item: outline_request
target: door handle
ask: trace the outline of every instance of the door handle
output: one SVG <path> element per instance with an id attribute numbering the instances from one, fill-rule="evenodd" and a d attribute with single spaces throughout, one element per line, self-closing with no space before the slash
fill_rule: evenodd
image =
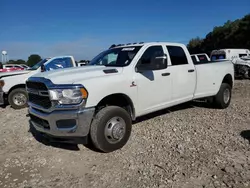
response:
<path id="1" fill-rule="evenodd" d="M 162 76 L 169 76 L 171 74 L 169 73 L 162 73 Z"/>
<path id="2" fill-rule="evenodd" d="M 190 70 L 187 71 L 189 72 L 194 72 L 194 69 L 190 69 Z"/>

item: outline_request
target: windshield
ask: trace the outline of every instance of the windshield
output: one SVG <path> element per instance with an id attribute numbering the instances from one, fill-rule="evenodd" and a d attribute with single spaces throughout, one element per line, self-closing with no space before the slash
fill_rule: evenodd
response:
<path id="1" fill-rule="evenodd" d="M 29 70 L 36 70 L 43 64 L 49 60 L 47 59 L 43 59 L 36 64 L 30 68 L 27 69 Z"/>
<path id="2" fill-rule="evenodd" d="M 92 59 L 88 65 L 97 65 L 112 66 L 116 66 L 121 67 L 129 65 L 135 56 L 142 46 L 128 46 L 130 47 L 126 47 L 114 48 L 110 49 L 103 52 L 98 55 L 93 59 Z"/>
<path id="3" fill-rule="evenodd" d="M 64 57 L 62 58 L 57 58 L 52 60 L 47 64 L 45 65 L 45 69 L 49 71 L 49 70 L 53 70 L 61 68 L 65 68 L 72 67 L 74 66 L 72 61 L 70 57 Z"/>

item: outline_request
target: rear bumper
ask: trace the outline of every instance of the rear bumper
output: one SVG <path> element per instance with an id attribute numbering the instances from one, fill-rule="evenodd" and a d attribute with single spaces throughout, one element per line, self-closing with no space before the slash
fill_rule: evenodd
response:
<path id="1" fill-rule="evenodd" d="M 87 136 L 89 132 L 91 122 L 94 114 L 95 108 L 91 108 L 80 110 L 57 110 L 50 113 L 46 113 L 36 109 L 30 106 L 28 112 L 29 110 L 30 118 L 30 122 L 35 129 L 35 130 L 39 132 L 47 135 L 51 137 L 51 138 L 55 137 L 56 138 L 78 138 Z"/>
<path id="2" fill-rule="evenodd" d="M 4 93 L 3 90 L 2 92 L 0 88 L 0 105 L 3 105 L 4 103 Z"/>

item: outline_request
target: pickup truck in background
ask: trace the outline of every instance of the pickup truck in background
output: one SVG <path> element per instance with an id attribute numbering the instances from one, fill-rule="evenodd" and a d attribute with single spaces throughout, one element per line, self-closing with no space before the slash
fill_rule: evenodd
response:
<path id="1" fill-rule="evenodd" d="M 243 56 L 234 60 L 235 76 L 235 78 L 239 78 L 250 79 L 250 56 Z"/>
<path id="2" fill-rule="evenodd" d="M 194 64 L 203 63 L 209 62 L 210 60 L 209 56 L 205 53 L 202 53 L 198 54 L 191 54 L 191 58 L 192 58 Z"/>
<path id="3" fill-rule="evenodd" d="M 235 73 L 234 72 L 235 78 L 242 78 L 249 79 L 250 77 L 250 50 L 248 49 L 220 49 L 218 50 L 213 50 L 211 53 L 211 58 L 213 61 L 218 60 L 231 60 L 234 65 L 234 69 Z"/>
<path id="4" fill-rule="evenodd" d="M 90 141 L 98 149 L 104 152 L 110 152 L 122 148 L 127 142 L 130 136 L 132 127 L 132 121 L 141 116 L 176 105 L 197 99 L 209 99 L 208 101 L 212 102 L 215 108 L 225 109 L 230 105 L 231 97 L 231 91 L 234 84 L 234 71 L 232 61 L 224 61 L 220 63 L 209 62 L 194 64 L 186 46 L 178 43 L 156 42 L 116 46 L 98 54 L 88 65 L 77 68 L 69 68 L 62 71 L 57 70 L 34 75 L 29 78 L 26 82 L 27 90 L 29 98 L 29 109 L 30 121 L 33 128 L 48 138 L 58 142 L 85 143 Z"/>
<path id="5" fill-rule="evenodd" d="M 51 71 L 52 70 L 72 67 L 76 67 L 77 65 L 73 56 L 57 56 L 56 57 L 43 59 L 32 67 L 22 71 L 16 71 L 5 73 L 0 73 L 0 78 L 1 84 L 0 86 L 2 91 L 0 91 L 0 101 L 2 101 L 2 105 L 6 100 L 14 109 L 19 109 L 23 108 L 27 106 L 28 96 L 25 87 L 25 83 L 27 79 L 31 76 L 41 72 Z"/>

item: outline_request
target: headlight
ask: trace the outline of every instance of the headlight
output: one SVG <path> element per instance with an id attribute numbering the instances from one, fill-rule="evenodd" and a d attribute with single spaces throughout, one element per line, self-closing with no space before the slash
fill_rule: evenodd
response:
<path id="1" fill-rule="evenodd" d="M 86 90 L 87 89 L 81 88 L 73 88 L 71 89 L 55 89 L 49 90 L 50 98 L 53 101 L 57 101 L 61 104 L 78 104 L 82 102 L 82 100 L 87 99 L 88 94 Z"/>

